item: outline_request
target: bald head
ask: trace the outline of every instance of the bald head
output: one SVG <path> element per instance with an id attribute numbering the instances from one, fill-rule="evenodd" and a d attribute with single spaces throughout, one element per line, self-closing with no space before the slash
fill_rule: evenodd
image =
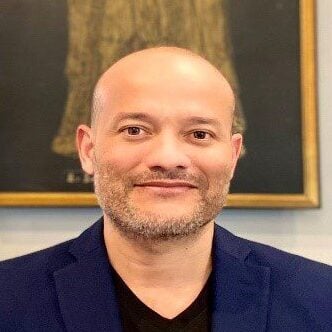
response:
<path id="1" fill-rule="evenodd" d="M 95 87 L 92 98 L 91 117 L 91 122 L 92 128 L 95 128 L 100 115 L 105 108 L 106 99 L 114 98 L 119 99 L 126 97 L 118 91 L 121 91 L 120 87 L 127 87 L 131 85 L 142 86 L 146 84 L 153 84 L 157 87 L 161 85 L 172 88 L 175 83 L 183 82 L 182 90 L 186 90 L 187 85 L 195 86 L 204 85 L 216 92 L 216 96 L 220 94 L 227 96 L 228 104 L 227 110 L 233 118 L 235 103 L 235 99 L 233 91 L 230 85 L 225 78 L 215 67 L 202 57 L 186 49 L 174 47 L 158 47 L 143 50 L 129 54 L 112 65 L 107 71 L 102 74 Z"/>

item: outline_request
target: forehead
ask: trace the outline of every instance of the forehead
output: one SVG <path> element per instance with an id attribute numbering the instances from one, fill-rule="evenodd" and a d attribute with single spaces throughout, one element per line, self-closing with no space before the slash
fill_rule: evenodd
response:
<path id="1" fill-rule="evenodd" d="M 211 117 L 225 119 L 231 119 L 234 106 L 234 98 L 232 90 L 226 80 L 213 68 L 180 61 L 163 66 L 161 62 L 153 63 L 149 66 L 142 64 L 137 67 L 129 66 L 112 71 L 103 77 L 99 83 L 97 91 L 101 112 L 102 123 L 109 120 L 117 118 L 117 114 L 127 112 L 134 112 L 147 113 L 160 118 L 170 119 L 192 117 Z"/>

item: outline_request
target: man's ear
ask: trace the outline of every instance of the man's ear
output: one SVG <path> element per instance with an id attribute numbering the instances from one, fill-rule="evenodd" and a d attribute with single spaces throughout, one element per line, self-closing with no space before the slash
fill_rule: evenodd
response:
<path id="1" fill-rule="evenodd" d="M 92 138 L 92 132 L 91 128 L 85 125 L 79 125 L 76 132 L 76 145 L 83 170 L 88 174 L 92 176 L 94 175 L 93 161 L 94 147 L 93 141 Z"/>
<path id="2" fill-rule="evenodd" d="M 232 149 L 232 178 L 234 174 L 234 173 L 239 157 L 241 153 L 242 145 L 243 138 L 241 134 L 237 133 L 235 134 L 233 134 L 231 139 Z"/>

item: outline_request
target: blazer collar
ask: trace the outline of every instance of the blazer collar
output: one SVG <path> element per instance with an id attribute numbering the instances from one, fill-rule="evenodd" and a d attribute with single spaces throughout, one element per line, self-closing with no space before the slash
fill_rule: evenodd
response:
<path id="1" fill-rule="evenodd" d="M 54 276 L 61 311 L 68 331 L 112 331 L 117 332 L 122 330 L 118 303 L 110 266 L 103 238 L 103 218 L 80 235 L 70 246 L 69 252 L 76 258 L 75 262 L 55 272 Z M 235 236 L 221 227 L 216 225 L 214 234 L 213 255 L 212 290 L 213 294 L 212 317 L 212 332 L 223 331 L 265 331 L 268 310 L 269 292 L 270 268 L 254 264 L 250 264 L 248 258 L 251 250 L 246 241 Z"/>
<path id="2" fill-rule="evenodd" d="M 212 331 L 216 332 L 219 331 L 239 331 L 243 332 L 248 331 L 265 331 L 266 329 L 270 289 L 270 268 L 254 264 L 250 264 L 248 258 L 251 253 L 251 249 L 246 241 L 235 236 L 221 227 L 216 225 L 215 228 L 213 248 L 213 268 L 212 283 L 213 294 L 212 319 Z"/>
<path id="3" fill-rule="evenodd" d="M 112 331 L 117 332 L 122 330 L 121 325 L 119 309 L 112 277 L 111 270 L 103 240 L 103 226 L 102 219 L 101 219 L 87 230 L 73 242 L 69 250 L 72 255 L 76 258 L 76 262 L 65 267 L 55 272 L 54 275 L 60 308 L 67 331 L 78 331 L 85 332 L 96 331 L 100 332 Z"/>

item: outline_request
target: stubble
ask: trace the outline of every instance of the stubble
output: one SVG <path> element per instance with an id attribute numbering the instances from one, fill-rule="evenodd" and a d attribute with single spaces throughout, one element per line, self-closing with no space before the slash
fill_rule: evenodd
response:
<path id="1" fill-rule="evenodd" d="M 216 217 L 225 204 L 230 184 L 230 169 L 225 169 L 213 183 L 209 183 L 203 175 L 196 175 L 184 173 L 184 171 L 176 169 L 167 171 L 163 171 L 159 170 L 155 172 L 147 171 L 143 173 L 133 175 L 120 173 L 110 165 L 95 162 L 95 172 L 94 181 L 95 191 L 99 204 L 107 217 L 114 226 L 126 237 L 132 239 L 139 239 L 155 241 L 175 239 L 181 239 L 185 237 L 197 234 L 202 228 Z M 144 210 L 133 201 L 132 197 L 132 193 L 135 188 L 135 184 L 139 183 L 160 180 L 172 180 L 187 181 L 196 185 L 198 192 L 196 196 L 196 202 L 187 202 L 187 205 L 193 207 L 181 214 L 169 212 L 161 214 L 154 211 Z"/>

